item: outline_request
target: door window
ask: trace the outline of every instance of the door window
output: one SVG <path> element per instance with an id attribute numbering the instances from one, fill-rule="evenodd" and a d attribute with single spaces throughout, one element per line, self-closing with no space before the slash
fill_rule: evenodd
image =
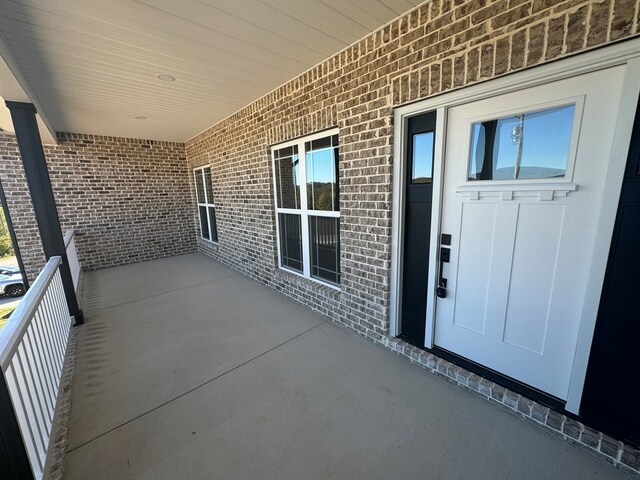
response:
<path id="1" fill-rule="evenodd" d="M 432 183 L 433 156 L 434 146 L 434 131 L 420 133 L 413 135 L 413 150 L 411 184 L 428 183 Z"/>
<path id="2" fill-rule="evenodd" d="M 575 105 L 568 105 L 537 111 L 507 116 L 473 123 L 471 129 L 471 141 L 468 179 L 472 181 L 481 180 L 522 180 L 560 178 L 565 177 L 569 155 L 574 119 Z"/>

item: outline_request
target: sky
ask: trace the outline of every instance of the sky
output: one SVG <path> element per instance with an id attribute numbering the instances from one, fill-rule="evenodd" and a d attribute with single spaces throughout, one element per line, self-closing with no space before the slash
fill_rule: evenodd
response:
<path id="1" fill-rule="evenodd" d="M 565 169 L 568 157 L 575 109 L 574 105 L 545 110 L 541 112 L 526 113 L 524 118 L 522 167 L 541 167 L 559 169 Z M 517 154 L 517 144 L 512 141 L 512 126 L 519 124 L 516 116 L 501 118 L 498 123 L 499 139 L 494 156 L 497 160 L 496 168 L 513 167 Z M 471 171 L 475 171 L 475 154 L 479 134 L 481 130 L 480 123 L 475 123 L 472 128 L 472 143 L 471 147 L 472 165 Z"/>
<path id="2" fill-rule="evenodd" d="M 412 179 L 424 177 L 430 178 L 432 177 L 433 155 L 434 132 L 427 132 L 425 133 L 417 134 L 413 136 L 413 158 Z"/>
<path id="3" fill-rule="evenodd" d="M 331 148 L 317 150 L 307 153 L 307 161 L 306 165 L 307 173 L 307 179 L 308 183 L 315 182 L 325 183 L 330 182 L 335 182 L 335 171 L 333 157 L 333 147 Z"/>

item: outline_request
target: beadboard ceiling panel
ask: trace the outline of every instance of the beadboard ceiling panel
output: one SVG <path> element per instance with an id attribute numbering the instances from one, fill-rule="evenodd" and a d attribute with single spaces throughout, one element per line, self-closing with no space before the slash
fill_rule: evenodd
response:
<path id="1" fill-rule="evenodd" d="M 53 128 L 59 131 L 179 141 L 186 140 L 421 3 L 423 0 L 20 0 L 0 0 L 0 33 L 15 66 Z M 174 76 L 176 80 L 167 82 L 156 77 L 163 74 Z"/>

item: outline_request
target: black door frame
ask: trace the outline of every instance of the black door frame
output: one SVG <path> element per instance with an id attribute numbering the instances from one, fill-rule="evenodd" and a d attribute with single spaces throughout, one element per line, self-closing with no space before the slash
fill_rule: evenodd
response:
<path id="1" fill-rule="evenodd" d="M 631 139 L 609 252 L 596 323 L 592 342 L 580 411 L 585 421 L 602 431 L 635 446 L 640 446 L 640 414 L 637 405 L 630 405 L 628 400 L 640 387 L 634 380 L 640 372 L 640 347 L 632 345 L 640 339 L 640 328 L 637 324 L 640 312 L 637 312 L 635 322 L 628 316 L 612 314 L 611 307 L 615 307 L 615 284 L 624 276 L 624 284 L 629 286 L 631 290 L 640 291 L 640 272 L 628 272 L 631 264 L 626 256 L 621 263 L 619 257 L 629 245 L 624 242 L 636 237 L 623 236 L 623 228 L 638 227 L 638 221 L 628 217 L 628 207 L 640 209 L 640 102 L 636 112 Z M 635 398 L 640 398 L 636 392 Z"/>
<path id="2" fill-rule="evenodd" d="M 432 221 L 433 187 L 437 118 L 437 110 L 432 110 L 420 113 L 407 119 L 404 137 L 406 148 L 402 160 L 404 167 L 403 183 L 404 195 L 402 202 L 402 212 L 403 220 L 401 238 L 402 246 L 399 296 L 398 301 L 400 305 L 397 328 L 398 337 L 420 348 L 424 348 L 425 336 L 429 270 L 431 266 L 430 257 L 430 242 Z M 433 142 L 431 154 L 431 182 L 413 182 L 414 152 L 413 137 L 425 133 L 433 133 Z M 424 300 L 424 305 L 417 305 L 412 314 L 414 318 L 411 326 L 407 326 L 407 297 L 410 293 L 414 302 Z M 418 241 L 423 248 L 410 248 L 411 241 Z M 406 289 L 409 283 L 414 287 L 412 293 Z M 409 266 L 414 268 L 410 271 L 406 262 L 411 262 Z"/>

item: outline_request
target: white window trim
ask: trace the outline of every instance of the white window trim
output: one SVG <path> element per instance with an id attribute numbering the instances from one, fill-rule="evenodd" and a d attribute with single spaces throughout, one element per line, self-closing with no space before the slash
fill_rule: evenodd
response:
<path id="1" fill-rule="evenodd" d="M 305 142 L 316 140 L 339 134 L 339 128 L 334 128 L 271 146 L 275 219 L 278 269 L 317 282 L 327 287 L 340 291 L 341 285 L 311 276 L 311 262 L 309 220 L 309 216 L 340 218 L 340 211 L 312 210 L 307 208 L 307 201 L 305 147 Z M 278 189 L 276 169 L 275 151 L 294 146 L 298 146 L 298 155 L 300 163 L 300 209 L 282 208 L 278 206 Z M 282 260 L 279 218 L 279 213 L 301 215 L 302 253 L 303 273 L 282 265 Z M 340 173 L 336 171 L 336 179 Z"/>
<path id="2" fill-rule="evenodd" d="M 193 167 L 194 181 L 194 187 L 198 218 L 199 222 L 198 227 L 200 230 L 199 238 L 215 245 L 219 245 L 219 234 L 218 236 L 218 240 L 213 240 L 212 235 L 209 207 L 216 208 L 213 199 L 209 199 L 208 197 L 206 185 L 206 178 L 203 171 L 207 168 L 211 169 L 211 164 L 207 164 L 194 168 Z M 209 238 L 202 236 L 202 231 L 200 215 L 200 207 L 204 207 L 207 215 L 207 222 L 209 233 Z M 204 187 L 205 203 L 199 202 L 198 196 L 196 176 L 199 172 L 201 175 Z M 216 226 L 217 224 L 217 218 L 216 220 Z M 212 184 L 211 187 L 213 189 Z"/>
<path id="3" fill-rule="evenodd" d="M 585 95 L 563 98 L 528 106 L 524 108 L 516 108 L 504 111 L 473 117 L 467 120 L 467 128 L 468 134 L 465 149 L 468 153 L 467 162 L 467 179 L 459 188 L 463 190 L 482 190 L 493 187 L 513 187 L 512 190 L 527 190 L 532 186 L 548 184 L 554 186 L 572 185 L 576 159 L 579 134 L 582 122 L 584 107 Z M 471 133 L 473 124 L 489 120 L 497 120 L 522 113 L 528 114 L 568 106 L 575 107 L 573 118 L 571 135 L 565 168 L 565 173 L 563 177 L 543 178 L 525 178 L 498 180 L 470 180 L 468 176 L 471 159 Z"/>

